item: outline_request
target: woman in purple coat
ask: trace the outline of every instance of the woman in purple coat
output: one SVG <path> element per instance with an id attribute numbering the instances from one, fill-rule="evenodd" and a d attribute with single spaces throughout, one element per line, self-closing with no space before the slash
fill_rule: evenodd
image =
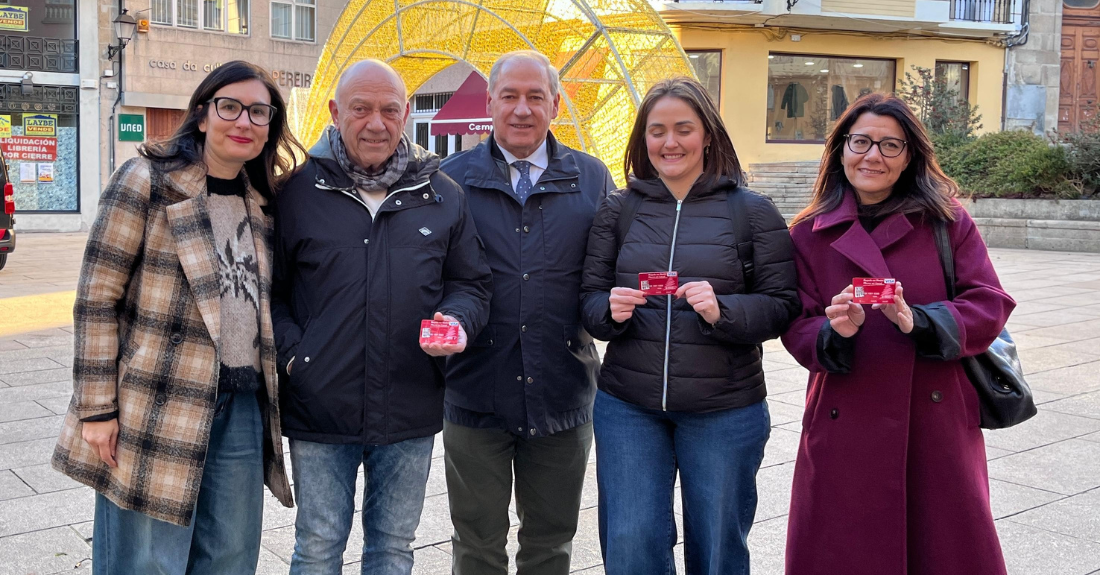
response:
<path id="1" fill-rule="evenodd" d="M 795 218 L 791 228 L 803 311 L 782 339 L 785 347 L 811 372 L 794 478 L 786 556 L 786 575 L 1001 575 L 1005 567 L 990 508 L 985 448 L 979 424 L 978 398 L 958 359 L 983 353 L 998 335 L 1016 303 L 1003 291 L 974 222 L 955 199 L 958 186 L 941 171 L 924 128 L 901 99 L 872 93 L 856 101 L 842 117 L 828 140 L 811 204 Z M 893 304 L 866 306 L 854 303 L 853 277 L 896 278 Z M 946 222 L 957 270 L 957 297 L 949 302 L 933 233 L 934 221 Z"/>

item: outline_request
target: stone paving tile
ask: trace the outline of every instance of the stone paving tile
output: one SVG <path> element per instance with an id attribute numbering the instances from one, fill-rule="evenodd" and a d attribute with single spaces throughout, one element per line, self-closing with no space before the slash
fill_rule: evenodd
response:
<path id="1" fill-rule="evenodd" d="M 10 339 L 6 339 L 4 340 L 0 340 L 0 352 L 17 352 L 28 349 L 27 346 Z"/>
<path id="2" fill-rule="evenodd" d="M 0 376 L 4 376 L 24 372 L 36 371 L 59 368 L 63 366 L 47 357 L 33 357 L 22 359 L 0 359 Z"/>
<path id="3" fill-rule="evenodd" d="M 39 384 L 0 388 L 0 404 L 12 403 L 23 401 L 33 401 L 46 398 L 59 397 L 69 398 L 72 394 L 73 388 L 71 381 L 56 381 Z"/>
<path id="4" fill-rule="evenodd" d="M 0 501 L 30 496 L 36 493 L 17 476 L 10 470 L 0 470 Z"/>
<path id="5" fill-rule="evenodd" d="M 0 470 L 25 467 L 45 463 L 49 463 L 56 443 L 56 438 L 47 438 L 36 440 L 0 445 Z"/>
<path id="6" fill-rule="evenodd" d="M 1100 443 L 1072 439 L 1028 451 L 1007 456 L 989 462 L 989 477 L 1022 485 L 1036 487 L 1066 495 L 1074 495 L 1100 486 Z"/>
<path id="7" fill-rule="evenodd" d="M 431 465 L 427 482 L 425 495 L 428 497 L 446 493 L 447 489 L 445 473 L 445 465 L 443 457 L 431 459 Z"/>
<path id="8" fill-rule="evenodd" d="M 13 421 L 0 423 L 0 445 L 46 438 L 56 438 L 59 434 L 64 417 L 55 415 L 20 421 Z"/>
<path id="9" fill-rule="evenodd" d="M 16 341 L 28 347 L 73 346 L 73 333 L 59 328 L 54 328 L 27 334 L 20 335 L 13 338 Z"/>
<path id="10" fill-rule="evenodd" d="M 1026 422 L 1011 428 L 996 430 L 985 430 L 986 445 L 1016 452 L 1023 451 L 1095 432 L 1100 430 L 1100 419 L 1092 419 L 1043 409 Z"/>
<path id="11" fill-rule="evenodd" d="M 94 491 L 86 487 L 77 489 L 50 493 L 15 499 L 0 501 L 0 537 L 70 525 L 74 523 L 91 520 L 94 514 Z"/>
<path id="12" fill-rule="evenodd" d="M 1011 332 L 1013 339 L 1016 344 L 1018 351 L 1054 346 L 1072 342 L 1073 338 L 1054 337 L 1049 335 L 1038 336 L 1032 332 L 1046 328 L 1034 328 L 1034 330 L 1021 332 Z"/>
<path id="13" fill-rule="evenodd" d="M 801 407 L 781 402 L 768 400 L 768 407 L 772 426 L 786 426 L 785 424 L 795 423 L 799 424 L 795 431 L 801 431 L 801 422 L 803 415 L 803 410 Z"/>
<path id="14" fill-rule="evenodd" d="M 0 345 L 0 352 L 3 352 L 2 359 L 5 360 L 43 358 L 48 358 L 54 355 L 61 355 L 65 354 L 72 356 L 74 352 L 72 345 L 31 348 L 26 347 L 19 344 L 19 349 L 9 350 L 5 350 Z"/>
<path id="15" fill-rule="evenodd" d="M 1064 495 L 995 479 L 990 479 L 990 495 L 992 512 L 995 519 L 1005 518 L 1025 511 L 1039 507 L 1066 497 Z"/>
<path id="16" fill-rule="evenodd" d="M 991 461 L 999 458 L 1014 454 L 1015 452 L 1010 451 L 996 448 L 994 447 L 986 446 L 986 451 L 987 461 Z"/>
<path id="17" fill-rule="evenodd" d="M 768 398 L 769 402 L 769 406 L 777 402 L 779 402 L 798 407 L 799 409 L 803 409 L 805 404 L 806 394 L 805 390 L 798 390 L 777 394 L 769 393 Z"/>
<path id="18" fill-rule="evenodd" d="M 55 470 L 48 464 L 35 465 L 12 470 L 21 480 L 32 488 L 36 493 L 40 494 L 81 488 L 82 484 L 75 481 Z"/>
<path id="19" fill-rule="evenodd" d="M 788 516 L 784 515 L 776 518 L 754 524 L 749 533 L 748 542 L 750 553 L 750 567 L 752 575 L 784 575 L 784 554 L 788 522 Z"/>
<path id="20" fill-rule="evenodd" d="M 1072 350 L 1064 349 L 1064 346 L 1073 344 L 1065 344 L 1040 348 L 1021 350 L 1019 354 L 1025 376 L 1047 371 L 1100 361 L 1100 356 L 1088 355 Z"/>
<path id="21" fill-rule="evenodd" d="M 1095 513 L 1100 506 L 1100 490 L 1094 490 L 1089 492 L 1060 500 L 1013 516 L 1011 521 L 1100 544 L 1100 514 Z"/>
<path id="22" fill-rule="evenodd" d="M 275 554 L 265 548 L 261 547 L 256 571 L 257 575 L 288 575 L 290 566 Z"/>
<path id="23" fill-rule="evenodd" d="M 792 461 L 784 464 L 764 468 L 759 471 L 757 477 L 758 503 L 755 519 L 756 522 L 765 521 L 789 514 L 794 469 L 795 465 Z"/>
<path id="24" fill-rule="evenodd" d="M 68 527 L 60 527 L 36 532 L 0 538 L 0 575 L 27 575 L 61 573 L 79 573 L 76 568 L 89 561 L 91 554 L 91 547 Z"/>
<path id="25" fill-rule="evenodd" d="M 1039 574 L 1062 575 L 1084 575 L 1090 573 L 1100 567 L 1100 545 L 1081 539 L 1060 534 L 1014 522 L 1010 519 L 997 521 L 997 528 L 1002 548 L 1005 552 L 1009 575 L 1034 575 Z"/>
<path id="26" fill-rule="evenodd" d="M 762 464 L 762 468 L 793 462 L 796 457 L 801 435 L 799 431 L 794 431 L 774 426 L 771 431 L 771 435 L 765 447 L 765 453 Z"/>
<path id="27" fill-rule="evenodd" d="M 1073 395 L 1100 390 L 1100 360 L 1089 363 L 1046 371 L 1028 376 L 1027 380 L 1031 388 L 1069 395 Z"/>
<path id="28" fill-rule="evenodd" d="M 51 397 L 38 399 L 34 401 L 56 415 L 64 415 L 67 411 L 71 397 L 58 396 L 60 397 Z"/>
<path id="29" fill-rule="evenodd" d="M 71 380 L 72 374 L 72 368 L 58 367 L 57 368 L 0 375 L 0 380 L 11 386 L 19 386 L 39 384 L 67 380 Z"/>
<path id="30" fill-rule="evenodd" d="M 32 401 L 23 401 L 4 404 L 0 404 L 0 423 L 32 419 L 44 417 L 52 415 L 51 411 Z"/>
<path id="31" fill-rule="evenodd" d="M 1056 412 L 1076 415 L 1100 420 L 1100 391 L 1081 394 L 1044 404 L 1044 408 Z"/>

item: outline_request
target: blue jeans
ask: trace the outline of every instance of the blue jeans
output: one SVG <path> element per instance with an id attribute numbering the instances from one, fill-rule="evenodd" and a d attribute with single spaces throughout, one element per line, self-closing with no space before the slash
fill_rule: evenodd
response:
<path id="1" fill-rule="evenodd" d="M 683 509 L 686 575 L 734 575 L 750 573 L 747 540 L 757 506 L 756 476 L 770 432 L 770 418 L 765 401 L 745 407 L 706 413 L 664 412 L 642 408 L 599 391 L 595 400 L 594 427 L 597 458 L 600 539 L 606 575 L 650 575 L 675 573 L 673 548 L 677 540 L 673 511 L 674 482 L 679 469 Z"/>
<path id="2" fill-rule="evenodd" d="M 100 494 L 96 495 L 93 535 L 93 575 L 255 575 L 261 539 L 264 488 L 263 465 L 263 426 L 256 393 L 222 393 L 217 398 L 207 455 L 197 502 L 189 527 L 182 527 L 152 518 L 142 513 L 121 508 Z"/>
<path id="3" fill-rule="evenodd" d="M 361 568 L 364 575 L 410 575 L 413 564 L 412 543 L 421 517 L 434 440 L 430 435 L 389 445 L 327 444 L 291 439 L 290 445 L 294 484 L 298 508 L 296 520 L 296 540 L 290 571 L 291 575 L 338 575 L 342 572 L 343 556 L 352 526 L 357 473 L 361 464 L 365 469 L 362 517 L 364 537 Z"/>

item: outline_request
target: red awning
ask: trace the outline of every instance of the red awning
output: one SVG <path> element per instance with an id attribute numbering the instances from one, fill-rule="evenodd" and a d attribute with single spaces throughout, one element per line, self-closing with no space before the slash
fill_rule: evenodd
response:
<path id="1" fill-rule="evenodd" d="M 456 135 L 489 133 L 492 129 L 492 120 L 488 115 L 486 107 L 487 97 L 487 81 L 476 71 L 470 74 L 460 87 L 434 117 L 430 123 L 430 135 Z"/>

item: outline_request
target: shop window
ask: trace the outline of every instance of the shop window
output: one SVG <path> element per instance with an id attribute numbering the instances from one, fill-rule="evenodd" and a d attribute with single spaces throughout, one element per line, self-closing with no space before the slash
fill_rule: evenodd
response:
<path id="1" fill-rule="evenodd" d="M 767 119 L 766 138 L 767 142 L 814 143 L 823 142 L 839 118 L 853 101 L 866 94 L 874 92 L 893 92 L 895 88 L 896 61 L 890 60 L 842 58 L 812 55 L 770 54 L 767 93 Z"/>
<path id="2" fill-rule="evenodd" d="M 152 0 L 149 7 L 150 21 L 154 24 L 244 35 L 248 35 L 249 0 Z"/>
<path id="3" fill-rule="evenodd" d="M 937 62 L 935 68 L 935 80 L 942 83 L 946 88 L 954 93 L 959 101 L 969 101 L 970 69 L 970 63 L 964 62 Z"/>
<path id="4" fill-rule="evenodd" d="M 9 125 L 11 136 L 0 138 L 0 146 L 8 164 L 8 181 L 12 183 L 19 212 L 70 212 L 79 211 L 78 179 L 79 175 L 78 132 L 79 87 L 35 85 L 32 94 L 24 95 L 19 84 L 0 84 L 0 119 L 6 134 Z"/>
<path id="5" fill-rule="evenodd" d="M 687 51 L 688 56 L 696 75 L 701 83 L 705 87 L 713 102 L 718 106 L 720 102 L 721 78 L 721 51 Z"/>
<path id="6" fill-rule="evenodd" d="M 271 36 L 276 38 L 312 42 L 316 40 L 316 0 L 286 0 L 271 2 Z"/>
<path id="7" fill-rule="evenodd" d="M 20 71 L 73 73 L 77 72 L 76 9 L 75 0 L 21 0 L 13 3 L 6 0 L 0 0 L 0 8 L 5 10 L 3 25 L 0 25 L 0 70 L 16 70 Z"/>

